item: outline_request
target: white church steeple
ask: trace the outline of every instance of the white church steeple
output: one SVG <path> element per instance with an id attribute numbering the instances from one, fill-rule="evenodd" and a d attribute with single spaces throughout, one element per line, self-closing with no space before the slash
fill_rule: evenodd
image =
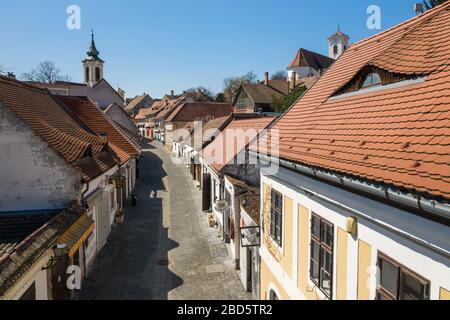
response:
<path id="1" fill-rule="evenodd" d="M 103 68 L 104 62 L 99 56 L 100 52 L 96 48 L 94 37 L 94 33 L 92 30 L 92 35 L 91 44 L 89 49 L 87 53 L 87 57 L 83 60 L 84 74 L 84 83 L 91 87 L 92 87 L 96 84 L 103 79 Z"/>
<path id="2" fill-rule="evenodd" d="M 328 38 L 329 53 L 329 57 L 333 59 L 336 59 L 340 57 L 348 47 L 350 38 L 349 36 L 340 31 L 340 27 L 338 26 L 338 31 Z"/>

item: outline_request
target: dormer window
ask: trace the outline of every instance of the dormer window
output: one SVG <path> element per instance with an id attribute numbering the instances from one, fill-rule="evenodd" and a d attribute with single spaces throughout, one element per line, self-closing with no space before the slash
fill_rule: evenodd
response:
<path id="1" fill-rule="evenodd" d="M 370 65 L 365 67 L 359 72 L 348 82 L 338 90 L 337 90 L 333 96 L 340 96 L 346 94 L 353 94 L 357 92 L 361 92 L 364 93 L 368 91 L 378 90 L 390 85 L 403 82 L 408 83 L 408 81 L 415 80 L 421 77 L 420 75 L 395 73 Z"/>
<path id="2" fill-rule="evenodd" d="M 373 73 L 368 74 L 365 79 L 361 87 L 361 88 L 365 88 L 382 85 L 382 80 L 380 75 L 376 72 L 371 72 Z"/>

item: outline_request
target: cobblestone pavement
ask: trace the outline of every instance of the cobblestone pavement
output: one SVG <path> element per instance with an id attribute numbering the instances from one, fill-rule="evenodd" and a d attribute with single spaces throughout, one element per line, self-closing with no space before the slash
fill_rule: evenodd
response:
<path id="1" fill-rule="evenodd" d="M 138 196 L 138 207 L 126 207 L 125 223 L 114 228 L 107 244 L 95 261 L 93 269 L 79 295 L 79 299 L 167 299 L 176 300 L 191 299 L 195 300 L 210 299 L 249 299 L 250 295 L 246 293 L 238 277 L 225 245 L 221 241 L 216 230 L 208 227 L 206 216 L 201 210 L 201 193 L 195 187 L 186 167 L 174 164 L 171 160 L 170 155 L 159 142 L 145 145 L 141 162 L 141 178 L 134 193 Z"/>

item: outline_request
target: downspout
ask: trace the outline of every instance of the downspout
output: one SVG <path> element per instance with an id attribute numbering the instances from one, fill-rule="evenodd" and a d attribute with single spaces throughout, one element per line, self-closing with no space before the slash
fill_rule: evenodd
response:
<path id="1" fill-rule="evenodd" d="M 83 181 L 82 182 L 85 187 L 86 185 L 86 190 L 82 192 L 81 197 L 81 203 L 84 209 L 85 208 L 86 210 L 89 209 L 89 206 L 86 199 L 85 200 L 85 196 L 89 190 L 89 183 L 87 183 Z"/>

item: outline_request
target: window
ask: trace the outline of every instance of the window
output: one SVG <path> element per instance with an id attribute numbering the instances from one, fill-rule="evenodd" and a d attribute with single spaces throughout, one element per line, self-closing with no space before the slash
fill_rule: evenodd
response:
<path id="1" fill-rule="evenodd" d="M 110 208 L 113 209 L 115 208 L 115 189 L 113 189 L 115 188 L 111 189 L 110 194 Z"/>
<path id="2" fill-rule="evenodd" d="M 283 214 L 283 199 L 282 195 L 278 192 L 272 189 L 271 196 L 271 208 L 270 231 L 270 236 L 281 248 L 282 244 L 282 236 Z"/>
<path id="3" fill-rule="evenodd" d="M 380 85 L 383 83 L 379 74 L 375 72 L 372 72 L 366 77 L 363 83 L 362 88 L 365 88 Z"/>
<path id="4" fill-rule="evenodd" d="M 310 279 L 324 292 L 327 297 L 331 299 L 333 287 L 333 259 L 334 237 L 334 226 L 325 220 L 313 213 L 311 221 L 311 243 L 310 266 Z"/>
<path id="5" fill-rule="evenodd" d="M 89 82 L 90 74 L 90 72 L 89 67 L 86 67 L 85 74 L 85 82 Z"/>
<path id="6" fill-rule="evenodd" d="M 377 287 L 377 300 L 429 300 L 429 295 L 430 283 L 426 280 L 410 271 L 398 263 L 381 253 L 378 258 L 378 265 L 380 272 L 380 284 L 378 289 Z"/>
<path id="7" fill-rule="evenodd" d="M 333 53 L 334 55 L 338 54 L 338 47 L 339 46 L 335 45 L 333 47 Z"/>
<path id="8" fill-rule="evenodd" d="M 98 67 L 96 67 L 95 72 L 96 81 L 99 81 L 100 79 L 100 68 Z"/>

